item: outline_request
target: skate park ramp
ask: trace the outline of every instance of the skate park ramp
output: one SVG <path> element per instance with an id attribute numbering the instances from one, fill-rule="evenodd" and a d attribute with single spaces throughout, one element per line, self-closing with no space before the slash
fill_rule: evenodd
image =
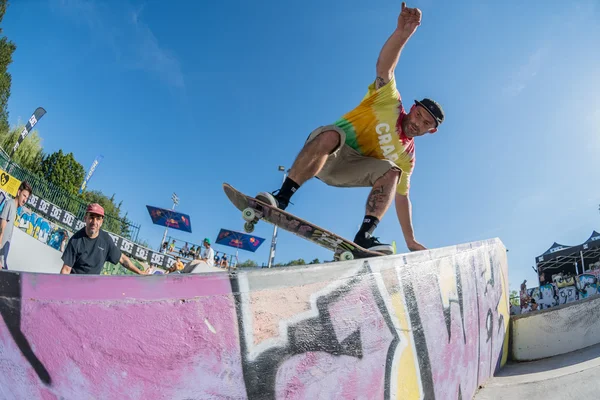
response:
<path id="1" fill-rule="evenodd" d="M 597 296 L 532 313 L 525 314 L 512 317 L 511 335 L 512 339 L 511 354 L 513 360 L 520 361 L 529 361 L 547 358 L 576 351 L 600 343 L 600 297 Z"/>
<path id="2" fill-rule="evenodd" d="M 221 273 L 136 276 L 86 276 L 0 271 L 0 310 L 4 323 L 0 325 L 0 397 L 6 399 L 362 399 L 468 399 L 505 363 L 508 353 L 508 297 L 506 249 L 498 239 L 409 254 L 308 266 Z"/>
<path id="3" fill-rule="evenodd" d="M 595 345 L 572 352 L 531 362 L 509 363 L 476 394 L 474 400 L 522 399 L 553 398 L 562 399 L 589 399 L 596 398 L 600 387 L 598 380 L 600 372 L 600 345 Z"/>
<path id="4" fill-rule="evenodd" d="M 53 273 L 59 274 L 63 265 L 61 252 L 36 239 L 17 227 L 14 227 L 8 259 L 8 264 L 9 270 L 31 272 Z"/>

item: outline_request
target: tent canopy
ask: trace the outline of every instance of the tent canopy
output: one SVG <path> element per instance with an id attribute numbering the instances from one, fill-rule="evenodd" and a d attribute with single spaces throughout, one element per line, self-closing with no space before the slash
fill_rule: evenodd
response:
<path id="1" fill-rule="evenodd" d="M 581 244 L 573 246 L 567 246 L 554 242 L 550 248 L 536 258 L 536 264 L 539 274 L 546 272 L 545 280 L 549 280 L 551 275 L 561 272 L 566 273 L 578 272 L 578 265 L 581 271 L 589 269 L 591 264 L 600 261 L 600 233 L 594 230 L 587 240 Z"/>
<path id="2" fill-rule="evenodd" d="M 594 230 L 586 242 L 584 242 L 582 246 L 584 250 L 592 249 L 595 248 L 600 247 L 600 233 L 599 233 Z"/>
<path id="3" fill-rule="evenodd" d="M 581 245 L 572 246 L 568 246 L 560 244 L 554 242 L 552 246 L 542 254 L 536 258 L 538 263 L 542 262 L 546 262 L 561 257 L 567 256 L 573 253 L 578 253 L 581 249 Z"/>

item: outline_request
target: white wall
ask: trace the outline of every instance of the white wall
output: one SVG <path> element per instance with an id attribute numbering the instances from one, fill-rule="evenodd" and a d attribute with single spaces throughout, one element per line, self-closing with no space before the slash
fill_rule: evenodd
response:
<path id="1" fill-rule="evenodd" d="M 537 312 L 530 313 L 512 317 L 511 331 L 512 339 L 512 356 L 514 360 L 519 361 L 535 360 L 575 351 L 593 345 L 600 343 L 600 295 L 592 298 Z"/>
<path id="2" fill-rule="evenodd" d="M 62 266 L 61 252 L 34 238 L 18 228 L 14 227 L 12 240 L 7 262 L 9 270 L 48 273 L 59 273 Z"/>

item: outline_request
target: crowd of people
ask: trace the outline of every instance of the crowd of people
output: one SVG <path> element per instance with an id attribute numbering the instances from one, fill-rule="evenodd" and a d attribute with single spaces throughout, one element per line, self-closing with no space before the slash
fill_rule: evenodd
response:
<path id="1" fill-rule="evenodd" d="M 84 217 L 85 225 L 70 238 L 66 235 L 60 249 L 63 253 L 61 257 L 63 264 L 60 270 L 60 274 L 100 274 L 106 262 L 114 264 L 120 264 L 136 274 L 145 275 L 157 268 L 151 265 L 146 268 L 139 268 L 132 262 L 130 258 L 119 250 L 107 232 L 101 229 L 105 218 L 104 208 L 98 203 L 88 204 Z M 18 208 L 24 206 L 33 192 L 31 185 L 24 180 L 18 188 L 15 198 L 2 191 L 3 199 L 0 214 L 0 269 L 9 269 L 8 264 L 9 255 Z M 205 238 L 202 245 L 189 247 L 187 242 L 179 251 L 176 260 L 164 273 L 191 273 L 201 265 L 228 269 L 230 265 L 229 257 L 224 253 L 215 252 L 211 245 L 210 239 Z M 166 253 L 175 251 L 175 239 L 170 243 L 164 242 L 161 249 Z M 183 263 L 182 258 L 188 259 L 187 265 Z"/>
<path id="2" fill-rule="evenodd" d="M 177 248 L 175 239 L 168 240 L 162 243 L 161 248 L 161 252 L 165 254 L 177 254 L 176 263 L 179 267 L 174 270 L 183 270 L 184 258 L 190 261 L 199 260 L 205 260 L 212 259 L 213 261 L 212 266 L 228 269 L 230 266 L 235 267 L 235 263 L 232 263 L 231 256 L 223 252 L 214 251 L 207 237 L 203 242 L 203 246 L 192 244 L 190 248 L 188 241 L 178 249 Z M 206 253 L 212 251 L 212 256 Z"/>

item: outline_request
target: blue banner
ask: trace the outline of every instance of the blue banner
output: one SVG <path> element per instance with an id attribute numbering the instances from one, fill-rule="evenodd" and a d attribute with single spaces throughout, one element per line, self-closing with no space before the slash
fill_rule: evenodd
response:
<path id="1" fill-rule="evenodd" d="M 215 243 L 218 244 L 236 248 L 252 252 L 255 252 L 266 239 L 238 232 L 229 230 L 221 229 L 219 233 L 218 237 Z"/>
<path id="2" fill-rule="evenodd" d="M 173 210 L 165 209 L 151 206 L 147 205 L 148 211 L 154 224 L 163 226 L 192 233 L 191 222 L 189 215 L 177 212 Z"/>
<path id="3" fill-rule="evenodd" d="M 92 176 L 99 163 L 103 160 L 103 155 L 98 155 L 92 164 L 90 168 L 86 177 L 85 178 L 79 191 L 79 195 L 80 194 L 84 191 Z"/>

